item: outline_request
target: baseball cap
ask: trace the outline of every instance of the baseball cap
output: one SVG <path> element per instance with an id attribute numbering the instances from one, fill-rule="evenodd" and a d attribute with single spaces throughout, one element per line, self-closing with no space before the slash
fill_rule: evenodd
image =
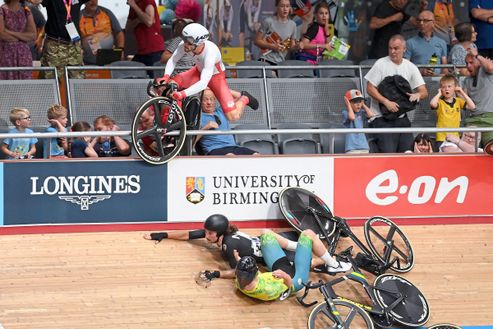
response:
<path id="1" fill-rule="evenodd" d="M 352 90 L 348 90 L 345 94 L 345 98 L 349 100 L 350 101 L 360 100 L 364 100 L 365 99 L 360 91 L 356 89 L 350 89 Z"/>

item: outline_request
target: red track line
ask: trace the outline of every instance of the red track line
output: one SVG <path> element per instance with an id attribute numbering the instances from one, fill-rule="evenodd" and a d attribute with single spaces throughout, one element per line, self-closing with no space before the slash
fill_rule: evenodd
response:
<path id="1" fill-rule="evenodd" d="M 153 222 L 151 223 L 112 223 L 90 224 L 61 224 L 55 225 L 49 224 L 45 225 L 11 226 L 6 226 L 0 227 L 0 235 L 27 234 L 69 233 L 98 232 L 114 232 L 137 231 L 181 230 L 189 230 L 202 228 L 203 222 L 160 222 L 162 223 Z M 493 224 L 493 217 L 481 217 L 459 218 L 451 217 L 449 218 L 409 218 L 391 219 L 396 223 L 400 225 L 428 225 L 451 224 Z M 254 221 L 242 221 L 234 222 L 240 229 L 269 228 L 285 228 L 289 227 L 288 223 L 283 220 L 256 220 Z M 356 219 L 350 221 L 350 226 L 362 226 L 366 220 Z"/>

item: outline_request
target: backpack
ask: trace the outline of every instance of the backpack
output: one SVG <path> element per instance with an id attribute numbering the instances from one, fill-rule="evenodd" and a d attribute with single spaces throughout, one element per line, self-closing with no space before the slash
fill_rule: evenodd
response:
<path id="1" fill-rule="evenodd" d="M 389 111 L 383 104 L 379 104 L 382 115 L 384 119 L 389 120 L 396 120 L 398 117 L 407 112 L 415 109 L 417 102 L 413 102 L 409 101 L 409 97 L 406 93 L 411 93 L 413 92 L 409 83 L 405 78 L 399 75 L 387 76 L 377 87 L 380 94 L 386 98 L 390 100 L 399 104 L 399 111 L 395 112 Z"/>

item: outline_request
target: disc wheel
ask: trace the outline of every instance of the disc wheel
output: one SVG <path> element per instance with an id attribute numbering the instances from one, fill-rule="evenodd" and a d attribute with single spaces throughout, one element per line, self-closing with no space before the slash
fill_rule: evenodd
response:
<path id="1" fill-rule="evenodd" d="M 331 210 L 320 198 L 313 193 L 303 188 L 297 187 L 288 187 L 281 191 L 279 198 L 279 204 L 282 214 L 293 227 L 300 232 L 306 229 L 310 229 L 320 236 L 321 239 L 325 239 L 322 229 L 323 229 L 324 229 L 329 237 L 333 234 L 336 224 L 329 218 L 333 217 Z M 318 225 L 313 214 L 307 210 L 313 208 L 317 213 L 322 225 L 322 228 Z"/>
<path id="2" fill-rule="evenodd" d="M 361 329 L 364 328 L 373 329 L 374 327 L 372 321 L 367 313 L 360 307 L 345 301 L 336 299 L 332 301 L 338 313 L 342 323 L 337 324 L 331 311 L 325 302 L 317 305 L 311 312 L 308 318 L 308 329 L 345 328 L 357 328 Z"/>
<path id="3" fill-rule="evenodd" d="M 461 327 L 453 324 L 445 323 L 439 323 L 441 324 L 436 324 L 429 327 L 427 328 L 430 329 L 462 329 Z"/>
<path id="4" fill-rule="evenodd" d="M 393 270 L 400 273 L 404 273 L 410 271 L 414 265 L 414 257 L 413 250 L 409 241 L 405 234 L 401 231 L 399 227 L 390 220 L 385 217 L 375 216 L 365 222 L 364 231 L 366 241 L 372 252 L 381 262 L 388 264 L 396 259 L 396 261 L 389 267 Z"/>
<path id="5" fill-rule="evenodd" d="M 132 124 L 132 141 L 138 155 L 145 161 L 151 164 L 156 165 L 164 164 L 174 158 L 180 151 L 184 143 L 186 135 L 186 124 L 184 115 L 180 107 L 172 100 L 166 97 L 155 97 L 150 99 L 140 106 L 135 115 Z"/>
<path id="6" fill-rule="evenodd" d="M 387 308 L 396 301 L 399 295 L 403 297 L 401 301 L 391 309 L 388 310 L 392 316 L 395 322 L 405 326 L 414 327 L 419 327 L 424 325 L 428 320 L 430 315 L 430 311 L 428 303 L 426 299 L 419 289 L 406 279 L 398 275 L 386 274 L 378 276 L 375 280 L 374 285 L 376 289 L 375 293 L 378 304 L 384 308 Z"/>

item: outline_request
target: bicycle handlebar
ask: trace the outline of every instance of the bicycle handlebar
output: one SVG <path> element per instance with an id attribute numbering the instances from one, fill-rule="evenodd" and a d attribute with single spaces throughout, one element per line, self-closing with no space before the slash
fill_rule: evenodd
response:
<path id="1" fill-rule="evenodd" d="M 147 86 L 147 93 L 150 97 L 154 97 L 159 96 L 153 91 L 164 87 L 164 88 L 160 96 L 169 97 L 170 97 L 171 93 L 179 89 L 177 84 L 173 82 L 163 83 L 157 83 L 156 79 L 153 80 L 149 81 L 148 85 Z"/>
<path id="2" fill-rule="evenodd" d="M 322 280 L 319 280 L 319 282 L 315 284 L 312 284 L 311 281 L 309 281 L 305 284 L 304 282 L 303 285 L 305 286 L 305 290 L 302 297 L 298 296 L 296 298 L 301 305 L 305 307 L 310 307 L 318 303 L 318 301 L 314 301 L 310 303 L 308 303 L 304 302 L 304 300 L 308 294 L 310 289 L 315 289 L 319 288 L 325 284 Z"/>

